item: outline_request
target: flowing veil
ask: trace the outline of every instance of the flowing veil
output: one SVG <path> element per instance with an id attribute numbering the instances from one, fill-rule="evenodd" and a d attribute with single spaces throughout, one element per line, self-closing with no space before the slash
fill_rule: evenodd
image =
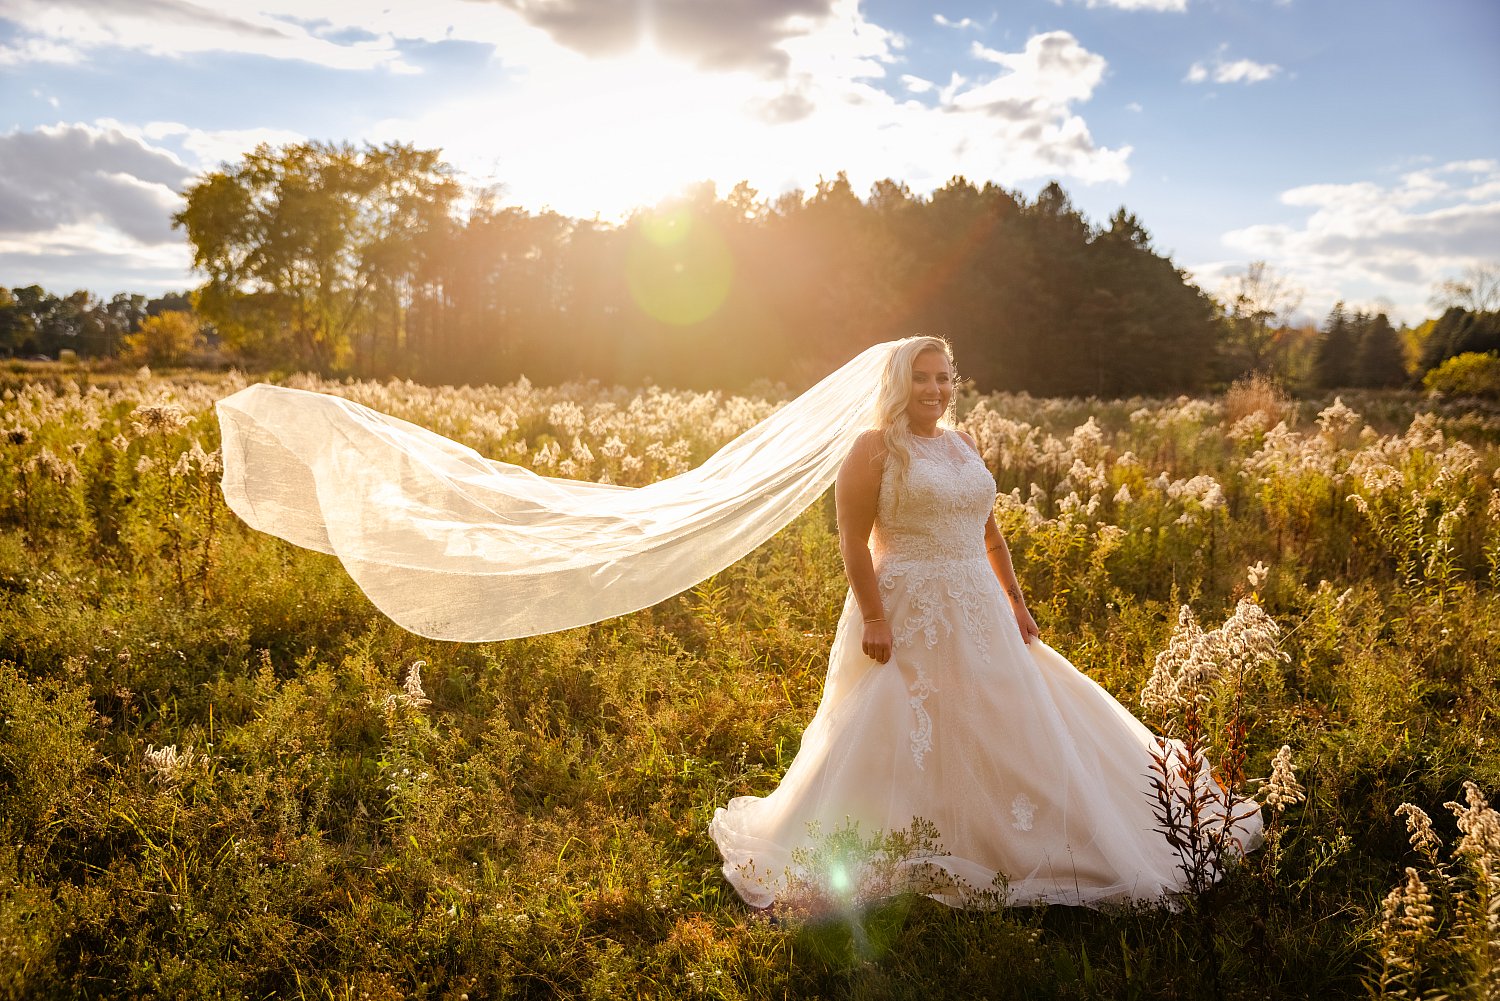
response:
<path id="1" fill-rule="evenodd" d="M 431 638 L 471 642 L 497 640 L 561 630 L 638 610 L 682 591 L 738 560 L 787 524 L 829 487 L 857 434 L 870 427 L 880 374 L 897 341 L 869 348 L 688 472 L 637 488 L 539 476 L 526 468 L 490 459 L 441 435 L 338 397 L 258 383 L 216 403 L 222 432 L 223 493 L 229 507 L 252 528 L 336 556 L 375 605 L 404 629 Z"/>

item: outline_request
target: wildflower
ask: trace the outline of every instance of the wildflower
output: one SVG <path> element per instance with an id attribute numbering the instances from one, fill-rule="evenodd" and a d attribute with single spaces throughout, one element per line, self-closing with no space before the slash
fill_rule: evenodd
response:
<path id="1" fill-rule="evenodd" d="M 185 428 L 190 422 L 188 416 L 177 406 L 169 404 L 150 406 L 137 407 L 130 415 L 133 419 L 132 426 L 132 435 L 139 438 L 152 433 L 170 434 Z"/>
<path id="2" fill-rule="evenodd" d="M 1434 930 L 1436 920 L 1431 894 L 1417 870 L 1412 867 L 1406 867 L 1406 880 L 1387 895 L 1382 906 L 1382 932 L 1394 938 L 1409 936 L 1416 941 L 1425 938 Z"/>
<path id="3" fill-rule="evenodd" d="M 627 445 L 617 436 L 611 435 L 601 447 L 601 452 L 606 458 L 613 459 L 618 459 L 623 457 L 627 451 Z"/>
<path id="4" fill-rule="evenodd" d="M 400 699 L 410 708 L 417 708 L 431 704 L 426 695 L 422 687 L 421 674 L 421 668 L 427 665 L 425 660 L 416 660 L 410 667 L 403 685 L 403 694 Z"/>
<path id="5" fill-rule="evenodd" d="M 1257 563 L 1247 569 L 1247 576 L 1251 589 L 1258 589 L 1268 576 L 1269 568 L 1261 561 L 1257 561 Z"/>
<path id="6" fill-rule="evenodd" d="M 1133 499 L 1128 484 L 1122 484 L 1112 499 L 1118 505 L 1127 505 L 1131 503 Z"/>
<path id="7" fill-rule="evenodd" d="M 80 473 L 72 461 L 60 458 L 45 446 L 39 453 L 22 465 L 30 472 L 39 471 L 47 478 L 64 487 L 70 486 L 79 479 Z"/>
<path id="8" fill-rule="evenodd" d="M 1427 857 L 1435 865 L 1437 852 L 1443 842 L 1433 829 L 1430 817 L 1421 809 L 1410 803 L 1403 803 L 1395 810 L 1395 815 L 1405 818 L 1412 848 Z"/>
<path id="9" fill-rule="evenodd" d="M 110 445 L 118 451 L 122 452 L 127 450 L 129 446 L 129 440 L 123 434 L 116 434 L 110 440 Z"/>
<path id="10" fill-rule="evenodd" d="M 1239 675 L 1258 664 L 1289 660 L 1289 656 L 1278 649 L 1279 627 L 1253 600 L 1246 598 L 1240 601 L 1233 615 L 1218 629 L 1206 632 L 1199 626 L 1189 606 L 1181 605 L 1177 626 L 1169 640 L 1167 649 L 1157 655 L 1150 678 L 1141 695 L 1141 704 L 1148 709 L 1165 710 L 1192 700 L 1203 702 L 1209 700 L 1208 687 L 1225 674 Z"/>
<path id="11" fill-rule="evenodd" d="M 1305 790 L 1295 777 L 1296 766 L 1292 764 L 1290 746 L 1284 744 L 1273 758 L 1271 775 L 1266 785 L 1266 805 L 1278 811 L 1284 811 L 1286 807 L 1305 800 Z"/>
<path id="12" fill-rule="evenodd" d="M 1500 813 L 1489 806 L 1486 798 L 1474 782 L 1467 779 L 1464 783 L 1466 804 L 1451 802 L 1443 804 L 1455 813 L 1458 827 L 1463 836 L 1454 847 L 1458 854 L 1468 855 L 1480 865 L 1494 871 L 1500 863 Z"/>
<path id="13" fill-rule="evenodd" d="M 587 445 L 575 434 L 571 448 L 571 458 L 582 467 L 587 467 L 594 462 L 594 455 Z"/>
<path id="14" fill-rule="evenodd" d="M 179 754 L 175 743 L 158 749 L 149 744 L 144 754 L 143 768 L 152 772 L 151 780 L 163 785 L 171 785 L 178 782 L 198 758 L 189 747 Z"/>

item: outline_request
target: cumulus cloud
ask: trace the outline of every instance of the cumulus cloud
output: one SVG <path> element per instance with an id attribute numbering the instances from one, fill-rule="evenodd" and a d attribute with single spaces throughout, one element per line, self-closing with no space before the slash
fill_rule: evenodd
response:
<path id="1" fill-rule="evenodd" d="M 833 14 L 834 0 L 719 0 L 710 4 L 699 0 L 656 0 L 650 4 L 622 3 L 617 0 L 497 0 L 567 47 L 589 57 L 617 55 L 636 50 L 646 39 L 660 51 L 683 57 L 704 68 L 760 67 L 778 73 L 786 71 L 789 58 L 779 43 L 805 32 Z"/>
<path id="2" fill-rule="evenodd" d="M 76 124 L 12 132 L 0 137 L 0 234 L 43 234 L 81 224 L 99 224 L 146 246 L 174 241 L 168 217 L 180 204 L 177 193 L 187 184 L 192 172 L 171 152 L 151 147 L 119 130 Z"/>
<path id="3" fill-rule="evenodd" d="M 1280 73 L 1282 68 L 1277 64 L 1257 62 L 1246 58 L 1231 60 L 1226 59 L 1227 44 L 1221 46 L 1212 60 L 1193 62 L 1184 78 L 1188 83 L 1202 83 L 1210 81 L 1221 84 L 1245 83 L 1250 84 L 1266 81 Z"/>
<path id="4" fill-rule="evenodd" d="M 1282 203 L 1309 213 L 1300 225 L 1270 224 L 1247 227 L 1224 234 L 1222 242 L 1251 259 L 1266 259 L 1296 274 L 1309 287 L 1309 306 L 1326 311 L 1337 299 L 1372 301 L 1380 296 L 1390 300 L 1400 318 L 1413 323 L 1425 314 L 1424 306 L 1436 283 L 1466 267 L 1500 256 L 1500 161 L 1469 159 L 1408 172 L 1391 184 L 1367 181 L 1305 185 L 1282 192 Z"/>
<path id="5" fill-rule="evenodd" d="M 0 46 L 0 66 L 33 63 L 79 64 L 96 50 L 120 48 L 169 57 L 208 52 L 233 52 L 304 61 L 337 69 L 364 70 L 380 67 L 399 72 L 415 71 L 402 58 L 391 35 L 365 32 L 340 35 L 360 22 L 347 16 L 336 22 L 317 19 L 318 0 L 277 13 L 254 10 L 228 0 L 132 0 L 127 4 L 110 0 L 7 0 L 2 16 L 14 26 L 15 40 Z"/>
<path id="6" fill-rule="evenodd" d="M 901 177 L 917 192 L 939 186 L 956 174 L 1011 185 L 1052 177 L 1088 183 L 1126 180 L 1130 147 L 1106 148 L 1094 142 L 1076 106 L 1092 97 L 1106 63 L 1064 31 L 1035 36 L 1018 51 L 971 49 L 972 75 L 955 74 L 945 85 L 893 70 L 899 63 L 901 38 L 864 19 L 856 4 L 840 1 L 827 21 L 781 45 L 788 58 L 784 75 L 773 80 L 751 69 L 710 73 L 668 58 L 568 59 L 531 65 L 513 89 L 451 100 L 415 115 L 377 123 L 374 139 L 398 138 L 443 147 L 449 160 L 470 170 L 472 181 L 502 183 L 508 200 L 574 215 L 616 217 L 695 181 L 712 180 L 723 190 L 744 179 L 766 195 L 812 186 L 843 169 L 858 192 L 885 177 Z M 475 120 L 504 121 L 503 134 L 473 128 Z"/>
<path id="7" fill-rule="evenodd" d="M 643 8 L 589 0 L 426 0 L 420 5 L 375 6 L 342 0 L 267 0 L 250 7 L 231 0 L 59 0 L 2 0 L 13 56 L 30 44 L 97 61 L 109 46 L 169 56 L 223 50 L 365 70 L 398 69 L 414 43 L 471 42 L 489 47 L 500 82 L 463 92 L 451 90 L 401 117 L 354 123 L 345 138 L 355 142 L 401 141 L 439 150 L 469 184 L 499 186 L 510 202 L 585 217 L 616 218 L 692 183 L 710 179 L 723 190 L 743 179 L 768 196 L 813 186 L 842 169 L 861 193 L 877 180 L 897 176 L 921 193 L 957 175 L 1019 187 L 1027 181 L 1120 182 L 1128 178 L 1130 148 L 1096 144 L 1080 110 L 1098 88 L 1107 63 L 1065 31 L 1035 35 L 1014 51 L 975 45 L 946 82 L 900 73 L 906 39 L 868 18 L 857 0 L 675 0 L 654 5 L 649 32 L 617 11 Z M 96 121 L 73 136 L 103 134 L 176 164 L 171 178 L 129 165 L 96 176 L 63 170 L 55 184 L 93 185 L 89 197 L 55 199 L 44 208 L 28 207 L 11 195 L 4 209 L 14 225 L 57 234 L 80 220 L 133 242 L 170 239 L 167 220 L 190 173 L 235 159 L 261 141 L 279 144 L 304 138 L 278 129 L 206 130 L 180 123 Z M 73 243 L 33 240 L 37 254 L 74 254 Z M 45 145 L 39 131 L 24 141 Z"/>

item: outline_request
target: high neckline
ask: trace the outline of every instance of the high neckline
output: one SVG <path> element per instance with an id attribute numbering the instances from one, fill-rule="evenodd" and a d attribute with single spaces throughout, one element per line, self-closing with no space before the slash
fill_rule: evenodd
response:
<path id="1" fill-rule="evenodd" d="M 928 441 L 935 441 L 940 440 L 946 436 L 946 429 L 939 428 L 937 434 L 930 436 L 921 435 L 914 432 L 910 432 L 912 437 L 919 440 Z"/>

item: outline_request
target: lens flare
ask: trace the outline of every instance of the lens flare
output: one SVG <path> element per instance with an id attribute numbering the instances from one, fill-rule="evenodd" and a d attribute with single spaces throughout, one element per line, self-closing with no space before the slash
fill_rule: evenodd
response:
<path id="1" fill-rule="evenodd" d="M 655 212 L 638 220 L 626 257 L 626 274 L 632 296 L 639 307 L 650 316 L 674 326 L 690 326 L 711 317 L 723 304 L 732 286 L 734 266 L 731 252 L 722 237 L 706 220 L 695 219 L 685 207 Z"/>

